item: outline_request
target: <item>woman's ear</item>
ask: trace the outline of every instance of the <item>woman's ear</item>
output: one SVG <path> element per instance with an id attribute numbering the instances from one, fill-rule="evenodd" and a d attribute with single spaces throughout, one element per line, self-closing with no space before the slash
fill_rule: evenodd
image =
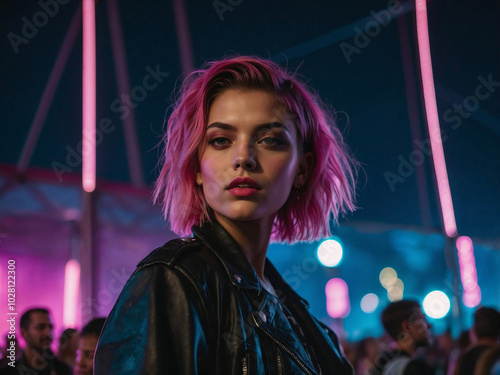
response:
<path id="1" fill-rule="evenodd" d="M 201 187 L 202 183 L 202 176 L 201 172 L 198 172 L 196 175 L 196 181 L 197 185 L 200 185 Z"/>
<path id="2" fill-rule="evenodd" d="M 303 154 L 300 161 L 297 173 L 294 180 L 293 184 L 294 188 L 299 188 L 304 186 L 308 179 L 309 175 L 313 168 L 314 157 L 311 151 Z"/>

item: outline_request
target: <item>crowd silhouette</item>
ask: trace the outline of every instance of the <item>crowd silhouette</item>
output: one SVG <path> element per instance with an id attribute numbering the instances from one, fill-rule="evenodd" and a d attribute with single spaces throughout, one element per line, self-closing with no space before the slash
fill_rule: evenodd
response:
<path id="1" fill-rule="evenodd" d="M 93 358 L 98 339 L 106 318 L 96 318 L 87 323 L 80 331 L 75 328 L 68 328 L 63 331 L 58 340 L 57 353 L 52 350 L 54 327 L 49 309 L 39 307 L 34 307 L 24 312 L 20 320 L 20 328 L 15 332 L 20 332 L 25 343 L 24 348 L 20 346 L 16 336 L 10 333 L 5 336 L 5 343 L 0 346 L 0 375 L 70 375 L 74 374 L 83 375 L 93 375 Z"/>
<path id="2" fill-rule="evenodd" d="M 500 375 L 500 313 L 497 309 L 489 307 L 478 307 L 474 314 L 474 322 L 470 330 L 464 330 L 458 337 L 453 338 L 450 331 L 437 335 L 432 335 L 432 329 L 421 312 L 419 304 L 414 301 L 403 300 L 388 305 L 382 314 L 381 323 L 387 332 L 380 337 L 366 337 L 357 342 L 343 341 L 343 347 L 346 355 L 352 364 L 355 375 L 396 374 L 406 375 L 410 374 L 459 375 Z M 65 329 L 58 339 L 57 353 L 52 352 L 53 328 L 49 310 L 37 306 L 25 312 L 21 321 L 20 331 L 26 345 L 21 348 L 17 339 L 6 334 L 5 342 L 0 345 L 0 375 L 11 374 L 59 375 L 64 374 L 93 375 L 93 359 L 99 336 L 105 323 L 105 318 L 96 318 L 86 323 L 82 329 L 70 328 Z M 391 362 L 396 365 L 388 367 Z"/>

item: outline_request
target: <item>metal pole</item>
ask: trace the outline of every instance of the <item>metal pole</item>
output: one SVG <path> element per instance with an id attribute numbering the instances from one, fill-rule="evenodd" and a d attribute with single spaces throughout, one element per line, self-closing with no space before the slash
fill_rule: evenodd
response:
<path id="1" fill-rule="evenodd" d="M 173 2 L 175 19 L 176 30 L 177 30 L 178 45 L 181 61 L 181 65 L 184 76 L 188 74 L 194 69 L 194 65 L 192 49 L 188 22 L 185 4 L 183 0 L 174 0 Z"/>
<path id="2" fill-rule="evenodd" d="M 126 56 L 121 23 L 120 19 L 118 6 L 116 0 L 106 0 L 107 7 L 110 33 L 111 37 L 113 54 L 116 71 L 116 80 L 120 97 L 131 93 L 128 73 Z M 134 186 L 144 186 L 144 181 L 139 144 L 137 138 L 136 125 L 133 107 L 130 111 L 123 119 L 124 131 L 127 156 L 130 172 L 131 181 Z"/>
<path id="3" fill-rule="evenodd" d="M 82 21 L 81 19 L 82 9 L 80 4 L 70 24 L 70 25 L 60 49 L 54 65 L 51 72 L 37 109 L 28 135 L 25 142 L 19 159 L 17 165 L 17 171 L 21 174 L 25 173 L 30 162 L 32 155 L 37 143 L 45 120 L 49 110 L 63 72 L 77 36 L 80 30 Z"/>

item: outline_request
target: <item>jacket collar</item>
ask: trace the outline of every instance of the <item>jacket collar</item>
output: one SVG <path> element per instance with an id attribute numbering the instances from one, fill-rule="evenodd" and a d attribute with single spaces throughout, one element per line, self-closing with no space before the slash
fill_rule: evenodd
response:
<path id="1" fill-rule="evenodd" d="M 239 246 L 227 231 L 215 220 L 211 222 L 205 223 L 200 227 L 196 225 L 192 227 L 193 235 L 206 244 L 219 259 L 224 266 L 232 283 L 236 286 L 242 288 L 254 289 L 260 291 L 263 289 L 256 273 Z"/>
<path id="2" fill-rule="evenodd" d="M 256 273 L 239 246 L 227 231 L 214 219 L 212 222 L 205 223 L 201 227 L 194 225 L 192 229 L 194 236 L 198 238 L 206 244 L 219 259 L 224 266 L 232 283 L 239 288 L 253 289 L 260 292 L 263 289 Z M 309 303 L 301 297 L 284 281 L 279 273 L 269 260 L 270 259 L 266 258 L 264 273 L 269 279 L 275 289 L 285 293 L 289 297 L 293 298 L 301 303 L 308 309 Z"/>

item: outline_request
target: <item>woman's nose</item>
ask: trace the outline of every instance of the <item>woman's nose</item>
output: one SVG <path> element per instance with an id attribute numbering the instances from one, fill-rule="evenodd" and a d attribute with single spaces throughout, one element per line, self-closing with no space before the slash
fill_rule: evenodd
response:
<path id="1" fill-rule="evenodd" d="M 241 144 L 235 148 L 235 152 L 233 162 L 233 169 L 237 169 L 241 168 L 251 170 L 255 169 L 256 165 L 255 154 L 255 149 L 251 145 Z"/>

